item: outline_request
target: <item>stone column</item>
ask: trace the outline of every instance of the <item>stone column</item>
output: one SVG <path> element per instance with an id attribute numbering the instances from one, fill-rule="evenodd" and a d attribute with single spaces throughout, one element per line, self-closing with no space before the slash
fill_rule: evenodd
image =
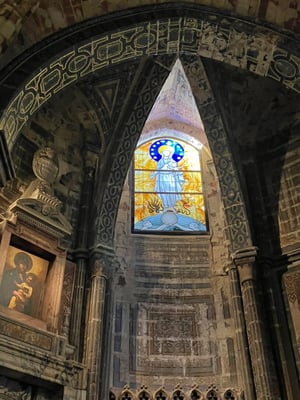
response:
<path id="1" fill-rule="evenodd" d="M 256 393 L 256 400 L 279 400 L 281 399 L 273 356 L 270 347 L 270 339 L 267 334 L 267 328 L 264 311 L 263 299 L 259 297 L 257 281 L 256 258 L 257 252 L 256 248 L 249 248 L 235 253 L 234 258 L 234 262 L 237 267 L 239 275 L 246 326 L 255 387 Z"/>
<path id="2" fill-rule="evenodd" d="M 276 350 L 277 362 L 280 366 L 280 371 L 283 377 L 286 400 L 300 399 L 300 388 L 298 382 L 297 369 L 295 364 L 294 357 L 290 340 L 290 335 L 286 313 L 284 301 L 282 297 L 282 286 L 284 278 L 283 272 L 285 271 L 286 267 L 279 264 L 276 269 L 273 261 L 269 258 L 262 258 L 260 261 L 260 267 L 262 267 L 264 272 L 264 287 L 266 287 L 267 293 L 267 311 L 270 316 L 272 334 L 276 342 Z M 296 281 L 295 276 L 290 276 L 292 283 Z M 283 287 L 283 293 L 285 290 Z"/>
<path id="3" fill-rule="evenodd" d="M 106 257 L 102 257 L 95 260 L 92 265 L 91 269 L 89 303 L 87 324 L 86 331 L 86 340 L 84 361 L 88 370 L 88 386 L 87 391 L 89 400 L 99 400 L 101 397 L 101 373 L 103 353 L 103 347 L 104 315 L 104 311 L 106 296 L 106 289 L 108 277 L 108 267 Z"/>
<path id="4" fill-rule="evenodd" d="M 27 16 L 34 12 L 37 7 L 38 7 L 40 2 L 36 0 L 7 0 L 0 3 L 0 54 L 4 52 L 17 33 L 21 30 L 24 21 Z"/>
<path id="5" fill-rule="evenodd" d="M 94 168 L 89 166 L 85 168 L 84 182 L 82 190 L 79 221 L 77 233 L 77 243 L 76 248 L 73 253 L 74 260 L 76 263 L 76 274 L 74 288 L 72 310 L 71 317 L 70 332 L 69 336 L 70 342 L 75 348 L 74 357 L 77 361 L 81 361 L 82 353 L 82 336 L 81 336 L 83 321 L 83 306 L 85 299 L 86 272 L 87 268 L 88 250 L 88 236 L 90 221 L 90 215 L 89 210 L 92 208 L 90 203 L 92 198 L 94 178 Z"/>
<path id="6" fill-rule="evenodd" d="M 233 263 L 229 270 L 230 285 L 232 298 L 232 304 L 235 328 L 237 350 L 238 354 L 237 355 L 238 381 L 240 388 L 243 389 L 245 400 L 251 400 L 255 398 L 255 394 L 251 364 L 246 330 L 245 319 L 243 309 L 241 290 L 239 280 L 238 272 L 236 267 Z"/>

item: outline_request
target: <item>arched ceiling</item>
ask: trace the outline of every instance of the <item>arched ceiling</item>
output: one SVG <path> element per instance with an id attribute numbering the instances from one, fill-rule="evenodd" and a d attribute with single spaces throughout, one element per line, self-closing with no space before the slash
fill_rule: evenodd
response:
<path id="1" fill-rule="evenodd" d="M 88 0 L 82 1 L 60 0 L 29 0 L 18 2 L 9 0 L 0 5 L 0 17 L 4 19 L 0 31 L 0 53 L 4 51 L 6 55 L 1 65 L 34 44 L 58 31 L 85 21 L 90 18 L 101 16 L 126 10 L 134 17 L 137 13 L 136 7 L 158 6 L 162 4 L 169 4 L 170 8 L 174 2 L 179 14 L 183 4 L 198 5 L 217 10 L 222 13 L 236 16 L 275 26 L 288 32 L 299 33 L 300 29 L 299 16 L 300 10 L 298 2 L 294 0 L 289 1 L 259 0 L 255 1 L 247 0 L 198 0 L 179 3 L 174 1 L 166 2 L 162 0 L 153 1 L 149 0 L 133 0 L 129 2 L 116 0 Z M 6 24 L 4 23 L 6 19 L 10 21 Z"/>
<path id="2" fill-rule="evenodd" d="M 4 70 L 1 89 L 3 94 L 1 109 L 12 93 L 20 90 L 21 95 L 27 88 L 29 95 L 9 109 L 11 113 L 19 112 L 21 132 L 11 148 L 16 174 L 26 181 L 31 177 L 31 160 L 35 150 L 44 145 L 53 145 L 60 156 L 60 175 L 55 189 L 58 197 L 64 202 L 64 213 L 75 227 L 78 217 L 81 185 L 84 179 L 84 170 L 87 165 L 97 165 L 98 175 L 97 201 L 101 200 L 99 196 L 105 195 L 101 188 L 111 186 L 109 171 L 114 168 L 113 160 L 121 147 L 124 134 L 130 136 L 133 128 L 140 134 L 155 99 L 147 91 L 158 94 L 171 69 L 178 50 L 177 37 L 169 42 L 161 40 L 163 56 L 158 55 L 160 48 L 156 46 L 154 54 L 145 53 L 138 57 L 136 53 L 126 53 L 127 47 L 118 62 L 117 57 L 109 59 L 109 50 L 115 51 L 114 42 L 107 42 L 107 47 L 99 45 L 98 60 L 107 62 L 107 66 L 79 78 L 74 72 L 74 79 L 64 82 L 63 90 L 50 89 L 49 95 L 43 84 L 47 83 L 51 86 L 51 78 L 56 79 L 48 57 L 57 57 L 57 68 L 62 77 L 73 69 L 71 62 L 80 61 L 76 56 L 78 49 L 75 43 L 77 32 L 71 30 L 64 37 L 53 37 L 35 48 L 40 57 L 35 57 L 30 52 Z M 263 154 L 264 147 L 273 148 L 288 141 L 289 137 L 295 135 L 299 122 L 299 87 L 296 57 L 280 49 L 280 45 L 284 42 L 289 50 L 299 51 L 286 37 L 277 36 L 252 23 L 243 25 L 246 33 L 242 33 L 237 43 L 243 45 L 231 48 L 217 47 L 214 43 L 223 44 L 220 32 L 224 32 L 222 25 L 214 25 L 210 14 L 210 21 L 207 25 L 208 29 L 218 27 L 211 36 L 200 35 L 201 45 L 198 49 L 220 114 L 235 156 L 238 170 L 241 174 L 249 161 L 254 162 L 258 150 Z M 33 84 L 38 88 L 35 100 L 41 102 L 26 123 L 26 107 L 32 100 L 31 95 Z M 84 39 L 93 45 L 93 34 L 97 21 L 93 21 L 93 29 L 87 24 L 78 37 L 83 43 Z M 38 71 L 38 78 L 23 87 L 17 88 L 34 70 Z M 191 43 L 191 53 L 195 52 L 196 41 L 189 42 L 190 36 L 184 36 L 184 46 Z M 67 61 L 65 65 L 62 50 L 67 54 L 68 49 L 75 54 L 74 58 Z M 128 163 L 126 168 L 118 164 L 122 180 L 127 173 Z M 269 56 L 280 55 L 275 69 Z M 229 43 L 233 44 L 230 27 L 225 36 Z M 110 40 L 118 34 L 117 18 Z M 132 135 L 131 146 L 137 141 L 138 135 L 135 131 Z M 172 34 L 172 21 L 167 29 L 159 31 Z M 48 67 L 48 82 L 43 82 L 43 74 Z M 201 88 L 194 86 L 191 90 L 201 96 Z M 159 12 L 159 8 L 152 8 L 152 16 Z M 136 52 L 145 45 L 137 42 Z M 130 126 L 130 118 L 139 122 Z M 103 227 L 103 231 L 109 231 L 113 226 Z M 98 30 L 109 28 L 105 23 Z M 60 3 L 48 3 L 55 8 Z M 125 156 L 130 157 L 133 147 Z M 199 19 L 199 26 L 205 23 Z M 278 45 L 278 53 L 273 52 Z M 136 42 L 131 38 L 130 45 Z M 147 87 L 145 95 L 141 92 Z M 41 1 L 41 7 L 47 6 Z M 205 41 L 207 37 L 214 41 Z M 98 39 L 98 45 L 104 39 Z M 230 21 L 226 19 L 227 28 Z M 5 128 L 11 129 L 8 123 Z M 131 20 L 133 25 L 135 14 Z M 93 48 L 96 53 L 96 43 Z M 184 47 L 186 53 L 190 52 Z"/>
<path id="3" fill-rule="evenodd" d="M 144 60 L 122 64 L 90 76 L 65 90 L 40 109 L 23 129 L 14 147 L 12 154 L 17 175 L 26 181 L 33 177 L 31 165 L 33 152 L 44 145 L 51 145 L 55 147 L 60 159 L 60 175 L 55 187 L 56 194 L 64 203 L 64 213 L 74 227 L 78 219 L 81 186 L 84 179 L 84 166 L 94 163 L 96 158 L 99 171 L 99 188 L 104 187 L 109 176 L 110 165 L 107 160 L 115 153 L 124 128 L 123 121 L 135 104 L 141 83 L 151 79 L 149 72 L 153 66 Z M 259 153 L 263 154 L 266 148 L 274 148 L 287 140 L 292 129 L 295 133 L 299 123 L 299 111 L 300 103 L 298 94 L 289 90 L 273 80 L 264 78 L 212 60 L 202 60 L 227 131 L 240 172 L 246 168 L 249 161 L 254 162 Z M 150 130 L 160 125 L 162 120 L 151 120 L 145 125 Z M 164 120 L 174 126 L 171 115 L 165 115 Z M 171 70 L 171 62 L 169 70 L 165 71 L 167 76 Z M 89 159 L 85 160 L 86 151 Z M 123 171 L 125 177 L 128 170 Z M 106 168 L 101 170 L 102 164 Z"/>

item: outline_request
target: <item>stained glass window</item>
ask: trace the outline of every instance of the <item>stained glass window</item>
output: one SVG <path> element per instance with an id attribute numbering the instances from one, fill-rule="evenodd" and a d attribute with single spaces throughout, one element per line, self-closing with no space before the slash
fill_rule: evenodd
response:
<path id="1" fill-rule="evenodd" d="M 168 232 L 193 233 L 206 232 L 206 222 L 201 172 L 200 151 L 184 141 L 165 137 L 164 138 L 152 140 L 142 144 L 136 149 L 134 159 L 134 213 L 133 232 Z"/>

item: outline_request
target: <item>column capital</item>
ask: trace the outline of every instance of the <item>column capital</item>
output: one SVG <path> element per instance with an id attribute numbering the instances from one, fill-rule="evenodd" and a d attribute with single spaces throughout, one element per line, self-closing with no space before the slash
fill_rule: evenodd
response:
<path id="1" fill-rule="evenodd" d="M 240 280 L 241 284 L 247 281 L 256 279 L 256 265 L 255 265 L 257 257 L 258 251 L 257 247 L 252 246 L 252 247 L 245 248 L 237 251 L 232 255 L 233 263 L 236 267 L 239 273 Z"/>
<path id="2" fill-rule="evenodd" d="M 238 250 L 232 254 L 232 259 L 235 265 L 237 266 L 249 263 L 252 263 L 256 261 L 258 253 L 258 248 L 254 246 L 253 246 L 241 249 Z"/>
<path id="3" fill-rule="evenodd" d="M 111 278 L 114 272 L 118 266 L 118 262 L 115 255 L 113 249 L 109 247 L 97 246 L 97 248 L 94 248 L 91 253 L 91 270 L 92 276 L 101 276 L 106 279 Z"/>

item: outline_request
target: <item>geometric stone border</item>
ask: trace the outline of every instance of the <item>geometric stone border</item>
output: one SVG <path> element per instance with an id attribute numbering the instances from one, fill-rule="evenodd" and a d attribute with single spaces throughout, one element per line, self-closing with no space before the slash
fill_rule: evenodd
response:
<path id="1" fill-rule="evenodd" d="M 152 56 L 164 54 L 190 54 L 212 59 L 276 80 L 293 90 L 300 92 L 299 57 L 283 47 L 285 40 L 289 44 L 289 48 L 298 49 L 297 42 L 292 47 L 292 39 L 274 31 L 240 19 L 211 13 L 199 8 L 199 15 L 192 8 L 192 16 L 188 16 L 190 9 L 186 6 L 185 15 L 150 21 L 145 21 L 114 30 L 96 35 L 84 41 L 73 43 L 58 56 L 38 66 L 37 70 L 23 82 L 6 106 L 0 120 L 0 129 L 4 130 L 9 149 L 11 149 L 21 129 L 33 113 L 60 91 L 88 75 L 109 66 L 146 56 Z M 16 73 L 20 67 L 23 76 L 22 63 L 19 68 L 15 67 L 12 72 Z M 72 43 L 72 35 L 68 35 L 68 41 Z M 10 74 L 3 79 L 3 87 Z M 27 55 L 27 64 L 31 58 Z M 101 32 L 101 22 L 98 28 Z M 34 52 L 35 58 L 38 52 Z"/>
<path id="2" fill-rule="evenodd" d="M 0 120 L 0 127 L 4 132 L 9 150 L 13 148 L 21 129 L 37 110 L 61 91 L 90 75 L 111 66 L 115 66 L 126 61 L 137 60 L 143 57 L 162 58 L 169 56 L 193 57 L 201 64 L 201 57 L 213 59 L 256 74 L 273 79 L 295 91 L 300 92 L 299 57 L 288 49 L 299 49 L 296 41 L 289 37 L 253 23 L 225 15 L 215 14 L 200 7 L 186 5 L 181 11 L 181 15 L 171 7 L 155 7 L 156 15 L 163 10 L 161 19 L 152 15 L 153 20 L 149 20 L 149 8 L 146 16 L 136 10 L 139 22 L 132 24 L 119 14 L 120 26 L 116 29 L 103 31 L 100 18 L 79 25 L 75 35 L 70 32 L 64 33 L 68 39 L 68 47 L 63 49 L 60 54 L 49 61 L 44 49 L 51 47 L 50 42 L 39 49 L 43 55 L 42 60 L 48 60 L 38 65 L 30 77 L 26 76 L 21 86 L 14 82 L 18 86 L 18 92 L 13 95 L 8 104 L 3 105 L 3 113 Z M 202 119 L 206 117 L 205 127 L 218 173 L 227 224 L 227 231 L 231 247 L 234 251 L 252 245 L 242 193 L 220 116 L 216 114 L 213 101 L 207 104 L 197 102 Z M 103 188 L 103 207 L 99 210 L 96 242 L 111 246 L 113 238 L 115 218 L 114 214 L 120 193 L 120 182 L 124 181 L 129 165 L 127 161 L 131 156 L 140 131 L 139 122 L 134 116 L 125 128 L 128 139 L 124 136 L 114 155 L 114 161 L 117 165 L 112 165 L 112 173 L 108 180 L 108 187 Z M 23 62 L 17 65 L 2 79 L 2 85 L 5 90 L 2 99 L 9 98 L 12 93 L 7 91 L 14 77 L 26 74 L 22 68 L 30 63 L 31 57 L 29 52 Z M 64 38 L 63 32 L 54 42 L 56 48 L 60 47 Z M 78 34 L 82 30 L 85 40 L 78 40 Z M 33 53 L 36 61 L 39 50 Z M 116 16 L 112 26 L 118 25 Z M 108 18 L 101 18 L 108 26 Z M 214 118 L 208 116 L 212 109 Z M 89 37 L 89 28 L 94 34 Z M 149 112 L 145 106 L 143 113 Z"/>

